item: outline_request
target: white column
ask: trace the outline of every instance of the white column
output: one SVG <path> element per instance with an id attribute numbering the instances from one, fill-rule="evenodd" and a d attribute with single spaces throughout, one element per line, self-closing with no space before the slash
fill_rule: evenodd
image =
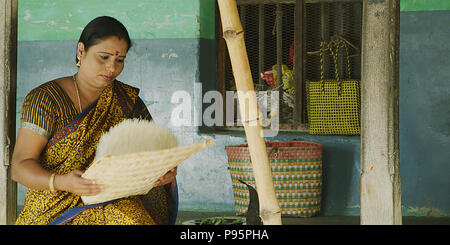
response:
<path id="1" fill-rule="evenodd" d="M 382 224 L 387 225 L 402 225 L 401 202 L 401 187 L 399 159 L 398 103 L 399 83 L 399 34 L 400 0 L 363 0 L 362 50 L 361 105 L 361 171 L 360 194 L 361 220 L 362 225 Z"/>
<path id="2" fill-rule="evenodd" d="M 13 146 L 15 139 L 15 117 L 16 101 L 17 53 L 17 0 L 0 0 L 0 157 L 1 161 L 0 166 L 0 224 L 14 224 L 16 214 L 17 190 L 17 184 L 10 179 L 10 162 Z"/>

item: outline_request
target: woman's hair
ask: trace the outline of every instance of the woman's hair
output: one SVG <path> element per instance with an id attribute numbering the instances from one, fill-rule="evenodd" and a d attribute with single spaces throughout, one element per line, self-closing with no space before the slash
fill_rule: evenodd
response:
<path id="1" fill-rule="evenodd" d="M 84 44 L 86 52 L 91 46 L 98 44 L 101 41 L 106 39 L 112 36 L 116 36 L 124 39 L 128 43 L 127 52 L 131 48 L 132 44 L 127 30 L 125 26 L 121 22 L 116 19 L 112 17 L 106 16 L 102 16 L 94 19 L 87 24 L 81 34 L 80 38 L 78 42 L 82 42 Z M 76 64 L 78 61 L 77 54 L 75 58 Z"/>

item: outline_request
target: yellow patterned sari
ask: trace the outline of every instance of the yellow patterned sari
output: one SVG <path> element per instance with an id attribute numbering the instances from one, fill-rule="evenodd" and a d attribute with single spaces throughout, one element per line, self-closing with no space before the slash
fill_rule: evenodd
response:
<path id="1" fill-rule="evenodd" d="M 103 92 L 97 102 L 93 104 L 60 130 L 51 136 L 40 158 L 41 165 L 51 172 L 59 174 L 66 174 L 76 169 L 85 170 L 89 167 L 94 158 L 96 146 L 103 132 L 107 131 L 113 126 L 128 118 L 140 117 L 151 121 L 151 117 L 143 103 L 137 103 L 139 90 L 115 80 Z M 65 224 L 81 224 L 92 225 L 109 224 L 134 225 L 169 224 L 170 214 L 173 203 L 172 195 L 173 189 L 173 184 L 154 188 L 145 196 L 134 196 L 120 199 L 108 204 L 87 209 L 70 220 L 66 220 Z M 30 188 L 25 198 L 24 208 L 17 219 L 16 224 L 48 224 L 72 208 L 84 205 L 79 195 L 63 191 L 34 190 Z"/>

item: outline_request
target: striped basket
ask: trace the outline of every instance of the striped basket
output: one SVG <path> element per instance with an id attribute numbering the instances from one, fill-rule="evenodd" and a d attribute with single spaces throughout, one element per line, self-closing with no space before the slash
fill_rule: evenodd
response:
<path id="1" fill-rule="evenodd" d="M 272 176 L 276 194 L 283 216 L 306 217 L 311 217 L 316 215 L 320 212 L 321 202 L 322 172 L 322 145 L 317 143 L 298 141 L 292 141 L 288 142 L 266 142 L 267 151 L 272 172 Z M 225 146 L 228 158 L 229 169 L 232 181 L 236 212 L 237 215 L 245 215 L 247 211 L 249 202 L 249 193 L 247 187 L 237 180 L 241 180 L 251 185 L 256 189 L 252 166 L 249 152 L 248 145 Z"/>

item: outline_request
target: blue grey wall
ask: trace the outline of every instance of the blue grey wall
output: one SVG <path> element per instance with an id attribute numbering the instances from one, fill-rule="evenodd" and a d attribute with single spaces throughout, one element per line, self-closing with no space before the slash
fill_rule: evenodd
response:
<path id="1" fill-rule="evenodd" d="M 429 12 L 407 12 L 401 13 L 400 26 L 400 110 L 399 114 L 400 128 L 400 169 L 402 181 L 402 202 L 405 208 L 404 213 L 408 213 L 420 215 L 449 215 L 450 199 L 450 180 L 449 176 L 450 170 L 450 61 L 449 57 L 450 51 L 450 11 L 431 11 Z"/>
<path id="2" fill-rule="evenodd" d="M 448 59 L 450 34 L 446 23 L 450 23 L 450 11 L 435 11 L 431 12 L 401 12 L 400 89 L 400 155 L 403 215 L 418 215 L 449 216 L 449 165 L 450 103 L 449 98 L 450 82 L 449 63 Z M 155 120 L 172 128 L 183 145 L 200 141 L 210 137 L 215 140 L 215 145 L 190 158 L 179 167 L 178 178 L 181 210 L 224 211 L 234 211 L 233 195 L 230 176 L 227 169 L 227 159 L 224 146 L 245 143 L 245 135 L 238 133 L 229 134 L 200 132 L 199 127 L 174 127 L 170 123 L 171 112 L 177 106 L 169 101 L 175 91 L 187 91 L 194 99 L 202 95 L 194 90 L 200 83 L 204 92 L 215 87 L 215 41 L 210 39 L 180 38 L 167 39 L 135 40 L 135 46 L 131 49 L 126 62 L 126 68 L 118 79 L 141 89 L 141 96 L 147 105 Z M 315 136 L 296 134 L 281 134 L 266 141 L 299 139 L 323 144 L 323 215 L 359 215 L 360 137 Z M 17 122 L 24 96 L 33 88 L 42 83 L 58 77 L 71 75 L 76 72 L 74 61 L 75 41 L 20 41 L 18 49 L 18 77 Z M 22 205 L 26 189 L 21 186 L 18 203 Z"/>

